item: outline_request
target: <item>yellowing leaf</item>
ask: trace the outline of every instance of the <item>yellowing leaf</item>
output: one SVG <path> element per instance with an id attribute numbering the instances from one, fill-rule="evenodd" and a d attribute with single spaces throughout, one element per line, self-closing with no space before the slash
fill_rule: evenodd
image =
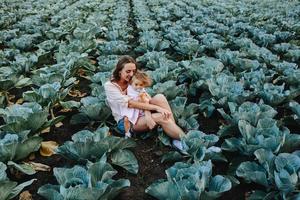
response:
<path id="1" fill-rule="evenodd" d="M 101 44 L 107 41 L 104 39 L 99 38 L 95 40 L 97 44 Z"/>
<path id="2" fill-rule="evenodd" d="M 87 93 L 82 93 L 78 90 L 70 90 L 68 94 L 73 97 L 83 97 L 87 95 Z"/>
<path id="3" fill-rule="evenodd" d="M 71 112 L 73 110 L 71 109 L 63 108 L 65 109 L 62 109 L 58 112 L 64 113 Z"/>
<path id="4" fill-rule="evenodd" d="M 41 143 L 40 154 L 43 156 L 51 156 L 55 153 L 54 150 L 56 148 L 59 146 L 55 141 L 46 141 Z"/>
<path id="5" fill-rule="evenodd" d="M 9 96 L 9 101 L 13 101 L 15 99 L 15 95 L 9 95 L 8 98 Z"/>
<path id="6" fill-rule="evenodd" d="M 31 153 L 29 156 L 29 160 L 34 160 L 36 158 L 35 153 Z"/>
<path id="7" fill-rule="evenodd" d="M 92 64 L 94 65 L 98 62 L 92 59 L 90 59 L 91 64 Z"/>
<path id="8" fill-rule="evenodd" d="M 29 162 L 25 164 L 29 164 L 35 171 L 50 171 L 51 169 L 51 167 L 47 165 L 41 163 L 31 162 Z"/>
<path id="9" fill-rule="evenodd" d="M 19 196 L 19 200 L 33 200 L 31 193 L 28 191 L 23 191 Z"/>
<path id="10" fill-rule="evenodd" d="M 49 133 L 50 131 L 50 127 L 47 128 L 41 131 L 41 133 Z"/>
<path id="11" fill-rule="evenodd" d="M 59 122 L 55 124 L 55 128 L 56 126 L 57 128 L 62 126 L 64 124 L 61 122 Z"/>
<path id="12" fill-rule="evenodd" d="M 17 100 L 16 103 L 17 104 L 22 104 L 24 102 L 23 98 L 21 98 Z"/>

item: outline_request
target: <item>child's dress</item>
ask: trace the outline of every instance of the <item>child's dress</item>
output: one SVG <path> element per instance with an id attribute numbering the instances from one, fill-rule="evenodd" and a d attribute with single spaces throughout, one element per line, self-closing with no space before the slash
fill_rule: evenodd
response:
<path id="1" fill-rule="evenodd" d="M 123 116 L 127 116 L 129 120 L 132 124 L 136 124 L 137 120 L 139 116 L 144 116 L 144 111 L 139 109 L 134 108 L 122 107 L 121 110 L 121 115 Z M 139 100 L 139 94 L 145 92 L 146 92 L 144 88 L 140 91 L 136 91 L 131 85 L 128 85 L 127 90 L 127 95 L 133 99 L 134 100 Z"/>

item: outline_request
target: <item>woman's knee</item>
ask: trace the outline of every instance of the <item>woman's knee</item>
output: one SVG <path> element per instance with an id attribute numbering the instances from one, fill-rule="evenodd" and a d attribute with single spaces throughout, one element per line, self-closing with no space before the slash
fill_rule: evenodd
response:
<path id="1" fill-rule="evenodd" d="M 166 97 L 162 94 L 156 94 L 155 96 L 151 98 L 150 103 L 155 104 L 161 102 L 163 102 L 167 100 Z"/>
<path id="2" fill-rule="evenodd" d="M 170 118 L 166 119 L 165 118 L 161 113 L 153 113 L 152 116 L 152 118 L 157 124 L 162 125 L 167 124 L 172 122 L 172 120 Z"/>

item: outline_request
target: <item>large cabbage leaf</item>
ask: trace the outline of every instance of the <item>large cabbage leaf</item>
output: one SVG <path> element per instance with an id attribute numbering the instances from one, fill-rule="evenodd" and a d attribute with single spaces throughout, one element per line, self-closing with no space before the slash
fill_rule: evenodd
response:
<path id="1" fill-rule="evenodd" d="M 237 176 L 244 178 L 248 182 L 253 182 L 261 185 L 265 187 L 264 191 L 258 190 L 253 193 L 254 196 L 260 194 L 261 198 L 264 198 L 271 195 L 275 194 L 274 199 L 279 198 L 286 199 L 293 198 L 299 184 L 299 177 L 300 161 L 299 152 L 289 153 L 281 153 L 276 156 L 269 150 L 261 149 L 257 149 L 254 154 L 259 162 L 252 162 L 248 161 L 240 164 L 236 171 Z"/>
<path id="2" fill-rule="evenodd" d="M 86 167 L 79 166 L 77 165 L 72 168 L 54 168 L 54 175 L 60 185 L 54 185 L 48 184 L 43 186 L 39 188 L 38 193 L 39 194 L 47 199 L 51 200 L 64 199 L 72 199 L 103 200 L 107 200 L 114 199 L 118 194 L 122 188 L 130 186 L 130 180 L 124 179 L 115 180 L 111 178 L 117 173 L 107 161 L 105 153 L 98 162 L 94 163 L 88 163 Z"/>
<path id="3" fill-rule="evenodd" d="M 192 164 L 184 163 L 180 162 L 176 163 L 170 168 L 166 170 L 167 180 L 159 180 L 149 186 L 145 191 L 145 192 L 158 199 L 181 199 L 196 200 L 200 198 L 207 199 L 215 199 L 221 196 L 223 192 L 230 190 L 232 186 L 230 180 L 219 175 L 212 177 L 212 166 L 211 161 L 203 161 Z"/>

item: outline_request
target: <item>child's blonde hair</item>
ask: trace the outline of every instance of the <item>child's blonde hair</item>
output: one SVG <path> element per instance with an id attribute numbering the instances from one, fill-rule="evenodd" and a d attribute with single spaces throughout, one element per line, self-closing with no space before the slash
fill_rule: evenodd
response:
<path id="1" fill-rule="evenodd" d="M 144 86 L 144 87 L 148 87 L 152 85 L 152 81 L 150 77 L 146 72 L 139 70 L 137 70 L 133 77 L 134 78 L 142 82 Z"/>

